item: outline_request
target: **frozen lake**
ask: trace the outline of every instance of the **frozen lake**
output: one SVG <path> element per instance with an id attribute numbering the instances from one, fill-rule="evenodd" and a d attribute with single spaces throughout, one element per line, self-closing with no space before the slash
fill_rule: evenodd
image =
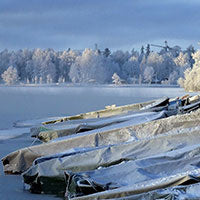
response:
<path id="1" fill-rule="evenodd" d="M 161 87 L 116 87 L 110 86 L 82 87 L 60 87 L 56 86 L 48 87 L 43 86 L 39 87 L 5 87 L 1 86 L 0 89 L 0 129 L 4 129 L 11 128 L 14 122 L 18 120 L 25 120 L 43 118 L 47 117 L 62 116 L 76 114 L 83 112 L 91 111 L 103 108 L 107 105 L 113 105 L 111 104 L 122 105 L 129 104 L 146 101 L 159 98 L 165 96 L 172 97 L 181 96 L 185 94 L 184 90 L 181 88 L 171 88 Z"/>

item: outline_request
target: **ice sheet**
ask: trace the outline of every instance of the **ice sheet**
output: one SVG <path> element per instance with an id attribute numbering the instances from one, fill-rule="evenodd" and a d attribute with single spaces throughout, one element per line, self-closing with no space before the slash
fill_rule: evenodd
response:
<path id="1" fill-rule="evenodd" d="M 18 137 L 22 135 L 27 133 L 28 135 L 30 131 L 30 128 L 12 128 L 14 129 L 10 129 L 0 130 L 0 140 L 4 140 L 13 138 Z"/>

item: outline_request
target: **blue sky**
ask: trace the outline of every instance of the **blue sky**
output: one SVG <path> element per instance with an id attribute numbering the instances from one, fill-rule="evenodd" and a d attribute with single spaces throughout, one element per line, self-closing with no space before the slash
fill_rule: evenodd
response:
<path id="1" fill-rule="evenodd" d="M 178 45 L 185 48 L 191 44 L 197 48 L 199 47 L 198 43 L 200 40 L 200 0 L 0 0 L 0 49 L 6 48 L 10 50 L 24 48 L 53 48 L 57 50 L 61 50 L 69 48 L 76 49 L 93 48 L 96 42 L 101 50 L 108 47 L 112 50 L 118 49 L 129 50 L 133 48 L 140 49 L 140 46 L 149 43 L 164 44 L 164 40 L 168 40 L 169 45 L 173 46 Z"/>

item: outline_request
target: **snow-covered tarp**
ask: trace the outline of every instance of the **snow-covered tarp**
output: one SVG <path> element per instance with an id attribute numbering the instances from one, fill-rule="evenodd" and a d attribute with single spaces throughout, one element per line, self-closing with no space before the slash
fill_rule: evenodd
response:
<path id="1" fill-rule="evenodd" d="M 77 133 L 91 130 L 109 126 L 109 130 L 115 127 L 111 125 L 122 123 L 130 120 L 133 124 L 137 124 L 139 120 L 144 117 L 144 118 L 148 118 L 148 113 L 142 114 L 140 112 L 148 112 L 164 110 L 167 106 L 169 102 L 169 97 L 163 97 L 163 98 L 156 100 L 151 101 L 137 104 L 133 104 L 122 106 L 117 107 L 114 105 L 105 107 L 105 109 L 81 114 L 62 118 L 56 120 L 43 122 L 43 126 L 38 126 L 31 128 L 31 136 L 36 137 L 45 142 L 48 142 L 49 140 Z M 30 122 L 25 122 L 24 125 L 30 124 Z M 168 116 L 172 114 L 172 112 L 168 112 Z M 38 122 L 42 120 L 37 120 Z M 123 127 L 123 124 L 120 126 Z M 144 121 L 147 119 L 143 120 Z"/>
<path id="2" fill-rule="evenodd" d="M 167 97 L 163 97 L 163 98 L 155 100 L 145 102 L 141 103 L 132 104 L 121 106 L 112 105 L 110 106 L 106 106 L 105 109 L 89 112 L 76 115 L 68 116 L 56 117 L 37 119 L 21 121 L 16 121 L 14 124 L 15 127 L 30 127 L 38 125 L 44 125 L 60 123 L 60 122 L 87 119 L 92 119 L 96 118 L 109 117 L 120 114 L 125 114 L 129 112 L 130 111 L 136 111 L 149 105 L 160 106 L 165 105 L 168 101 L 169 100 Z"/>
<path id="3" fill-rule="evenodd" d="M 200 159 L 199 155 L 200 151 L 200 139 L 199 135 L 200 129 L 200 111 L 198 111 L 188 114 L 174 116 L 159 120 L 133 126 L 119 130 L 124 133 L 128 131 L 133 136 L 134 140 L 128 142 L 106 146 L 102 146 L 97 148 L 80 150 L 75 153 L 62 154 L 35 162 L 33 166 L 27 171 L 23 175 L 25 183 L 30 184 L 32 191 L 51 193 L 62 192 L 58 190 L 64 187 L 54 187 L 54 184 L 65 186 L 68 184 L 64 182 L 65 172 L 72 173 L 72 176 L 77 175 L 82 178 L 85 184 L 84 177 L 86 177 L 88 181 L 104 188 L 105 192 L 96 191 L 96 194 L 91 195 L 91 198 L 84 193 L 82 194 L 84 199 L 107 198 L 116 198 L 149 191 L 160 188 L 183 184 L 194 177 L 196 181 L 200 175 L 199 165 Z M 70 195 L 74 192 L 67 189 L 67 193 Z M 77 187 L 82 186 L 78 183 Z"/>
<path id="4" fill-rule="evenodd" d="M 154 112 L 148 112 L 140 111 L 142 112 L 137 112 L 131 111 L 133 112 L 130 112 L 125 115 L 119 115 L 112 117 L 103 118 L 95 119 L 89 119 L 70 121 L 56 124 L 56 125 L 45 127 L 35 127 L 31 129 L 31 135 L 32 137 L 36 137 L 45 142 L 47 142 L 53 139 L 61 137 L 79 133 L 93 130 L 98 129 L 99 132 L 102 131 L 115 129 L 137 124 L 138 124 L 157 119 L 166 117 L 171 115 L 175 113 L 173 112 L 168 111 Z"/>
<path id="5" fill-rule="evenodd" d="M 18 150 L 8 155 L 3 159 L 4 171 L 7 173 L 20 173 L 25 171 L 31 166 L 33 161 L 37 158 L 42 156 L 49 155 L 66 151 L 72 148 L 79 147 L 93 147 L 106 146 L 126 142 L 130 140 L 134 140 L 135 136 L 129 131 L 124 130 L 116 126 L 117 127 L 112 127 L 112 130 L 107 130 L 103 131 L 102 129 L 95 129 L 95 130 L 74 135 L 69 136 L 62 140 L 55 142 L 38 145 L 33 146 Z M 140 115 L 137 116 L 143 121 L 135 119 L 137 124 L 164 117 L 166 112 L 162 111 L 157 113 L 151 113 L 151 118 L 148 112 L 146 118 L 143 114 L 142 119 Z M 131 126 L 131 123 L 127 123 L 126 126 Z"/>
<path id="6" fill-rule="evenodd" d="M 42 126 L 31 128 L 31 136 L 36 137 L 45 142 L 47 142 L 53 139 L 69 135 L 101 128 L 106 127 L 105 129 L 101 129 L 100 131 L 111 130 L 117 127 L 118 128 L 145 122 L 145 121 L 149 121 L 154 120 L 151 112 L 156 112 L 165 111 L 165 116 L 160 117 L 160 118 L 169 116 L 174 115 L 178 113 L 186 113 L 199 108 L 200 106 L 200 102 L 198 99 L 190 98 L 169 100 L 167 97 L 157 100 L 152 103 L 135 104 L 127 106 L 115 107 L 104 110 L 107 116 L 110 115 L 109 117 L 99 117 L 91 118 L 98 115 L 96 114 L 101 112 L 97 111 L 94 111 L 92 115 L 88 113 L 82 114 L 83 119 L 76 119 L 76 117 L 71 116 L 71 118 L 67 120 L 61 121 L 54 123 L 50 123 Z M 116 109 L 117 107 L 118 115 L 116 115 Z M 185 100 L 192 102 L 191 104 Z M 155 119 L 159 119 L 157 116 Z M 101 111 L 103 114 L 103 110 Z"/>
<path id="7" fill-rule="evenodd" d="M 55 137 L 49 136 L 49 131 L 40 131 L 34 136 L 47 132 L 47 136 L 42 136 L 46 141 L 53 139 L 52 141 L 47 143 L 24 148 L 9 154 L 2 159 L 5 173 L 22 173 L 24 182 L 32 192 L 41 193 L 65 194 L 66 198 L 73 199 L 125 199 L 141 197 L 145 194 L 154 195 L 163 195 L 163 190 L 158 190 L 164 187 L 166 193 L 177 191 L 188 191 L 188 185 L 200 182 L 200 155 L 200 139 L 199 135 L 200 131 L 200 112 L 199 108 L 200 104 L 199 100 L 195 100 L 192 104 L 186 101 L 180 101 L 177 100 L 168 102 L 167 107 L 156 107 L 156 110 L 149 109 L 155 104 L 148 105 L 139 111 L 131 111 L 115 116 L 95 118 L 87 118 L 72 120 L 68 122 L 59 122 L 56 124 L 44 126 L 45 128 L 51 126 L 55 132 L 68 129 L 68 131 L 74 129 L 81 124 L 80 131 L 73 131 L 62 138 L 62 134 Z M 184 195 L 188 198 L 190 194 L 186 192 Z M 71 125 L 67 128 L 63 129 L 66 125 Z"/>

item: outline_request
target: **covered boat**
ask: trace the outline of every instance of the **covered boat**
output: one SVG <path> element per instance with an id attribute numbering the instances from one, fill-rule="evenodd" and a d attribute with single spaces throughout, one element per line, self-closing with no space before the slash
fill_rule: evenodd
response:
<path id="1" fill-rule="evenodd" d="M 187 95 L 181 98 L 169 99 L 167 97 L 154 101 L 154 102 L 141 107 L 141 109 L 137 110 L 130 110 L 125 112 L 127 113 L 121 112 L 120 114 L 107 117 L 92 118 L 82 119 L 70 120 L 62 122 L 58 122 L 37 127 L 31 128 L 31 136 L 36 137 L 45 142 L 56 138 L 78 133 L 106 127 L 107 130 L 110 130 L 116 127 L 128 126 L 128 124 L 133 124 L 131 125 L 137 124 L 139 120 L 143 121 L 142 118 L 151 118 L 151 112 L 159 112 L 164 110 L 166 117 L 173 115 L 175 115 L 179 112 L 180 113 L 186 113 L 198 109 L 200 104 L 199 98 L 195 96 L 191 98 Z M 84 117 L 88 113 L 82 114 Z M 104 130 L 106 129 L 101 129 Z"/>
<path id="2" fill-rule="evenodd" d="M 133 104 L 122 106 L 116 106 L 114 105 L 108 106 L 107 105 L 105 109 L 91 112 L 80 114 L 73 116 L 65 117 L 55 120 L 48 121 L 41 123 L 44 125 L 61 122 L 72 120 L 87 119 L 95 118 L 99 118 L 110 117 L 116 115 L 129 113 L 127 112 L 132 111 L 137 111 L 141 109 L 151 108 L 163 106 L 167 105 L 169 101 L 169 98 L 167 97 L 163 97 L 163 98 L 146 102 L 141 103 Z"/>
<path id="3" fill-rule="evenodd" d="M 44 141 L 51 141 L 43 144 L 27 147 L 11 153 L 2 159 L 4 167 L 4 172 L 10 174 L 22 174 L 25 184 L 27 184 L 31 192 L 40 193 L 60 194 L 65 196 L 70 199 L 136 199 L 147 195 L 145 194 L 163 196 L 163 190 L 158 190 L 165 187 L 168 195 L 169 191 L 173 192 L 178 188 L 187 190 L 189 187 L 181 185 L 195 183 L 198 185 L 200 174 L 199 166 L 200 140 L 199 134 L 200 130 L 200 110 L 199 112 L 200 103 L 199 98 L 187 97 L 172 99 L 166 98 L 143 105 L 140 109 L 130 110 L 125 106 L 126 109 L 116 114 L 119 110 L 114 106 L 108 111 L 105 115 L 89 114 L 82 114 L 68 120 L 64 118 L 52 121 L 35 130 L 34 136 L 39 138 Z M 116 110 L 112 113 L 112 109 Z"/>
<path id="4" fill-rule="evenodd" d="M 15 127 L 25 127 L 40 126 L 42 126 L 41 127 L 41 132 L 44 128 L 45 131 L 47 129 L 43 127 L 49 127 L 46 125 L 53 125 L 62 122 L 74 121 L 74 123 L 78 123 L 82 120 L 89 119 L 96 119 L 110 117 L 123 114 L 129 113 L 129 112 L 141 110 L 142 108 L 153 107 L 157 107 L 164 106 L 168 104 L 169 98 L 167 97 L 162 97 L 164 98 L 149 101 L 140 103 L 126 105 L 120 106 L 113 105 L 109 106 L 105 106 L 105 109 L 90 112 L 82 113 L 77 115 L 58 117 L 54 117 L 42 119 L 21 121 L 16 121 L 14 124 Z M 45 125 L 43 126 L 40 125 Z"/>
<path id="5" fill-rule="evenodd" d="M 67 136 L 75 134 L 79 134 L 83 132 L 86 132 L 94 130 L 98 130 L 99 132 L 104 131 L 112 130 L 118 128 L 122 128 L 128 126 L 146 122 L 170 116 L 177 112 L 177 110 L 171 111 L 163 110 L 165 111 L 149 112 L 145 111 L 137 112 L 130 112 L 125 115 L 123 114 L 112 117 L 103 118 L 95 119 L 88 119 L 79 121 L 79 120 L 74 122 L 74 121 L 65 122 L 46 127 L 35 127 L 31 129 L 31 135 L 32 137 L 36 137 L 42 141 L 47 142 L 53 139 L 65 136 Z"/>
<path id="6" fill-rule="evenodd" d="M 92 149 L 83 149 L 73 153 L 67 152 L 58 155 L 38 158 L 30 169 L 23 174 L 24 181 L 31 186 L 31 190 L 35 192 L 58 193 L 64 192 L 63 187 L 59 187 L 62 191 L 58 190 L 54 185 L 59 185 L 66 186 L 64 172 L 71 172 L 71 176 L 76 175 L 86 177 L 89 181 L 106 188 L 109 184 L 108 191 L 114 188 L 118 188 L 118 194 L 124 187 L 135 186 L 140 182 L 140 187 L 149 180 L 152 185 L 161 180 L 165 180 L 168 184 L 163 181 L 163 184 L 159 183 L 154 189 L 171 186 L 176 182 L 178 186 L 179 180 L 183 180 L 190 175 L 199 177 L 198 161 L 200 162 L 199 154 L 200 148 L 199 144 L 200 140 L 199 133 L 200 129 L 199 124 L 200 120 L 199 115 L 199 111 L 196 112 L 189 114 L 177 116 L 150 122 L 132 127 L 132 132 L 135 136 L 135 140 L 115 145 L 104 146 Z M 147 184 L 143 191 L 149 191 Z M 113 198 L 116 196 L 108 196 Z M 102 196 L 104 199 L 106 196 Z M 112 193 L 112 191 L 107 193 Z"/>
<path id="7" fill-rule="evenodd" d="M 126 142 L 134 138 L 128 127 L 125 131 L 124 128 L 118 128 L 116 127 L 111 130 L 106 130 L 104 131 L 100 129 L 96 129 L 92 131 L 80 133 L 81 134 L 72 135 L 67 137 L 62 140 L 50 143 L 42 144 L 29 147 L 18 150 L 8 155 L 2 159 L 4 167 L 4 173 L 21 173 L 28 169 L 32 164 L 35 159 L 42 156 L 49 155 L 69 150 L 69 149 L 79 147 L 97 147 L 101 146 L 110 145 Z M 142 122 L 153 120 L 164 117 L 166 113 L 162 111 L 161 113 L 151 113 L 153 114 L 151 118 L 144 118 L 143 116 Z M 129 128 L 131 127 L 130 123 L 127 124 Z M 141 121 L 137 121 L 136 124 L 141 123 Z"/>

